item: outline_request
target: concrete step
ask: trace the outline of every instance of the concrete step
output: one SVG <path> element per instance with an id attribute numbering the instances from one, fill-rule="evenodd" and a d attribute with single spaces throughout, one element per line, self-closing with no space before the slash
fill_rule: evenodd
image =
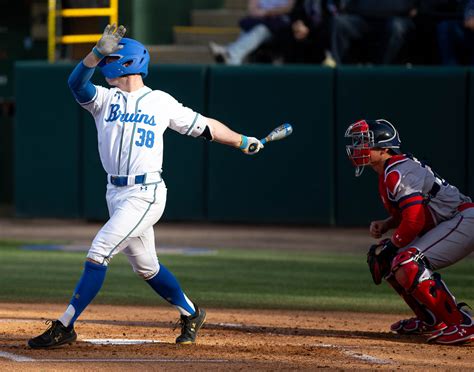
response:
<path id="1" fill-rule="evenodd" d="M 218 43 L 225 44 L 234 41 L 238 36 L 241 30 L 237 27 L 204 27 L 182 26 L 174 26 L 173 28 L 175 44 L 182 45 L 207 45 L 210 41 L 214 41 Z"/>
<path id="2" fill-rule="evenodd" d="M 150 54 L 150 62 L 153 64 L 211 64 L 215 63 L 207 46 L 201 45 L 151 45 L 147 47 Z"/>
<path id="3" fill-rule="evenodd" d="M 192 26 L 200 26 L 223 27 L 237 27 L 239 20 L 245 16 L 247 12 L 243 10 L 237 10 L 219 9 L 217 10 L 193 10 L 191 14 L 191 22 Z"/>
<path id="4" fill-rule="evenodd" d="M 248 6 L 248 0 L 226 0 L 224 6 L 224 8 L 229 9 L 236 9 L 247 10 Z"/>

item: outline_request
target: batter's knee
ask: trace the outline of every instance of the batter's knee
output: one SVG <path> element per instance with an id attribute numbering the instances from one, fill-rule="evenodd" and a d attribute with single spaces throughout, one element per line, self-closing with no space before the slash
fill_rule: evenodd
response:
<path id="1" fill-rule="evenodd" d="M 103 255 L 97 253 L 91 250 L 90 250 L 87 255 L 86 260 L 90 262 L 105 266 L 108 266 L 108 264 L 110 261 L 111 260 L 107 257 Z"/>
<path id="2" fill-rule="evenodd" d="M 103 264 L 102 263 L 98 261 L 91 258 L 87 257 L 86 261 L 99 265 Z"/>
<path id="3" fill-rule="evenodd" d="M 393 260 L 391 266 L 391 270 L 396 280 L 406 291 L 411 292 L 417 287 L 420 282 L 427 280 L 431 278 L 432 273 L 427 266 L 424 256 L 415 248 L 411 248 L 397 254 Z"/>
<path id="4" fill-rule="evenodd" d="M 138 275 L 145 280 L 149 280 L 153 278 L 159 272 L 157 271 L 138 271 L 137 274 Z"/>
<path id="5" fill-rule="evenodd" d="M 159 266 L 157 267 L 141 267 L 134 265 L 133 264 L 133 269 L 136 274 L 140 277 L 145 280 L 149 280 L 156 276 L 158 274 L 159 270 Z"/>

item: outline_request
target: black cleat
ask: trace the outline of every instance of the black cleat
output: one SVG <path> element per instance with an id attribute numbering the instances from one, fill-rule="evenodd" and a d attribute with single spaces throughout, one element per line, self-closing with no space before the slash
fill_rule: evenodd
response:
<path id="1" fill-rule="evenodd" d="M 197 333 L 204 323 L 206 319 L 206 314 L 205 310 L 200 308 L 195 305 L 196 313 L 192 316 L 187 316 L 181 315 L 179 322 L 181 325 L 181 335 L 176 338 L 176 343 L 184 345 L 194 343 L 196 339 Z"/>
<path id="2" fill-rule="evenodd" d="M 34 349 L 47 348 L 53 348 L 58 347 L 65 344 L 70 344 L 74 342 L 77 338 L 77 334 L 74 330 L 73 326 L 66 327 L 58 320 L 53 321 L 49 320 L 45 322 L 51 326 L 42 334 L 29 340 L 28 343 L 29 347 Z"/>

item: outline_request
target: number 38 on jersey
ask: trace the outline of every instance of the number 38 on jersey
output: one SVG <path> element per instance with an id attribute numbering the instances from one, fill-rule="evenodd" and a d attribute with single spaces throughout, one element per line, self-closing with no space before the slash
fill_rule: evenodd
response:
<path id="1" fill-rule="evenodd" d="M 155 133 L 151 130 L 147 130 L 143 128 L 138 128 L 137 131 L 138 138 L 135 142 L 135 145 L 139 147 L 143 147 L 144 146 L 148 148 L 152 148 L 154 145 L 155 137 Z"/>

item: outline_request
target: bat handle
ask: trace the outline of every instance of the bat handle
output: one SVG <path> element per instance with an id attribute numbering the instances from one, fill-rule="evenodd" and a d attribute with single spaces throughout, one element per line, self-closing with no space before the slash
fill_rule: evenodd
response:
<path id="1" fill-rule="evenodd" d="M 251 153 L 252 153 L 256 150 L 257 146 L 256 144 L 251 144 L 248 151 Z M 266 138 L 262 139 L 260 141 L 263 145 L 267 142 Z"/>

